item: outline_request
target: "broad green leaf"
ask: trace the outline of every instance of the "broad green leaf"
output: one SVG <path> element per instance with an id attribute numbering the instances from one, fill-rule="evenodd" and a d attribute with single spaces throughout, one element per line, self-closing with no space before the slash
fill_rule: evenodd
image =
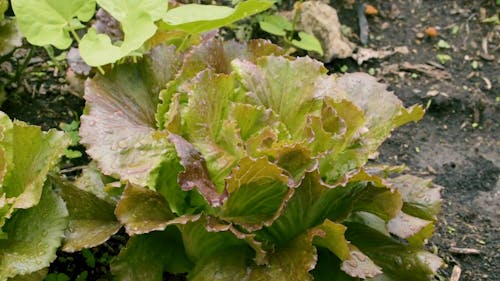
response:
<path id="1" fill-rule="evenodd" d="M 340 281 L 355 281 L 359 280 L 348 275 L 343 271 L 340 268 L 342 261 L 334 254 L 328 249 L 320 247 L 317 248 L 318 256 L 318 260 L 316 266 L 312 272 L 315 281 L 333 281 L 331 280 Z"/>
<path id="2" fill-rule="evenodd" d="M 8 172 L 8 168 L 12 166 L 13 159 L 12 150 L 12 128 L 13 124 L 7 115 L 0 110 L 0 239 L 7 239 L 7 234 L 3 232 L 2 227 L 4 226 L 6 219 L 10 217 L 10 216 L 13 211 L 13 202 L 14 198 L 7 199 L 7 195 L 4 190 L 3 185 L 4 180 Z"/>
<path id="3" fill-rule="evenodd" d="M 8 54 L 16 48 L 22 46 L 22 36 L 18 29 L 16 21 L 13 19 L 0 19 L 0 57 Z M 0 12 L 0 18 L 4 14 Z"/>
<path id="4" fill-rule="evenodd" d="M 134 235 L 141 234 L 159 230 L 164 230 L 169 224 L 176 223 L 175 218 L 171 211 L 165 198 L 158 192 L 148 189 L 131 185 L 128 185 L 125 190 L 121 199 L 116 208 L 116 215 L 120 222 L 125 225 L 128 235 Z M 179 217 L 179 221 L 185 218 Z"/>
<path id="5" fill-rule="evenodd" d="M 85 248 L 89 248 L 97 246 L 103 243 L 107 240 L 121 228 L 121 225 L 116 218 L 113 212 L 114 206 L 91 193 L 80 189 L 68 182 L 57 182 L 57 184 L 60 190 L 60 194 L 66 203 L 69 214 L 69 226 L 62 249 L 67 252 L 72 252 L 79 251 Z"/>
<path id="6" fill-rule="evenodd" d="M 386 90 L 386 85 L 378 83 L 376 79 L 367 74 L 361 73 L 353 73 L 343 75 L 330 85 L 332 89 L 329 93 L 325 93 L 326 96 L 335 97 L 349 101 L 362 111 L 364 119 L 364 125 L 357 130 L 355 135 L 358 139 L 358 141 L 339 153 L 332 154 L 320 160 L 320 170 L 326 177 L 328 181 L 334 180 L 349 170 L 363 166 L 371 154 L 375 152 L 380 145 L 389 135 L 393 129 L 410 121 L 417 121 L 422 117 L 423 111 L 419 110 L 419 107 L 415 107 L 408 110 L 404 108 L 401 101 L 392 93 Z"/>
<path id="7" fill-rule="evenodd" d="M 247 248 L 237 247 L 231 247 L 219 252 L 215 252 L 212 256 L 207 256 L 206 260 L 198 264 L 194 271 L 189 277 L 190 280 L 203 281 L 219 280 L 223 281 L 242 280 L 254 281 L 267 280 L 287 281 L 290 280 L 313 280 L 309 273 L 314 267 L 317 261 L 316 252 L 316 248 L 311 244 L 312 237 L 317 234 L 314 232 L 302 235 L 282 248 L 278 248 L 274 253 L 270 255 L 268 263 L 264 265 L 257 265 L 248 258 L 250 254 Z"/>
<path id="8" fill-rule="evenodd" d="M 273 118 L 271 111 L 265 108 L 243 103 L 232 103 L 229 115 L 231 119 L 235 120 L 239 129 L 242 140 L 246 141 L 253 135 L 257 133 L 266 126 L 272 125 L 272 124 L 277 122 Z"/>
<path id="9" fill-rule="evenodd" d="M 14 276 L 28 274 L 42 269 L 48 266 L 56 257 L 56 250 L 61 244 L 68 221 L 67 220 L 68 213 L 62 199 L 53 192 L 50 185 L 46 185 L 39 204 L 29 209 L 21 210 L 17 210 L 13 216 L 7 222 L 4 229 L 7 233 L 9 238 L 5 240 L 0 240 L 0 280 L 5 280 Z"/>
<path id="10" fill-rule="evenodd" d="M 190 273 L 188 277 L 190 281 L 211 281 L 215 280 L 220 281 L 253 280 L 248 278 L 248 273 L 247 269 L 252 263 L 251 258 L 251 250 L 247 247 L 234 247 L 222 250 L 213 254 L 213 255 L 206 258 L 203 263 L 197 263 L 197 267 Z"/>
<path id="11" fill-rule="evenodd" d="M 260 39 L 243 42 L 229 41 L 225 42 L 219 39 L 211 38 L 194 47 L 184 55 L 184 60 L 180 72 L 173 83 L 169 84 L 168 90 L 162 91 L 160 98 L 162 102 L 158 107 L 157 116 L 158 127 L 162 129 L 166 127 L 165 125 L 172 122 L 178 115 L 175 111 L 175 107 L 178 102 L 178 98 L 173 98 L 179 89 L 178 88 L 187 81 L 193 78 L 200 72 L 208 68 L 218 73 L 231 73 L 231 61 L 237 58 L 243 59 L 251 61 L 256 61 L 259 57 L 271 55 L 280 55 L 284 54 L 284 50 L 268 41 Z M 178 134 L 180 132 L 173 132 Z"/>
<path id="12" fill-rule="evenodd" d="M 4 19 L 4 12 L 8 9 L 9 3 L 9 1 L 7 0 L 0 0 L 0 21 L 3 21 Z"/>
<path id="13" fill-rule="evenodd" d="M 75 22 L 86 22 L 90 20 L 94 14 L 95 10 L 95 0 L 76 0 L 68 1 L 46 0 L 11 0 L 12 7 L 16 16 L 20 30 L 31 44 L 40 46 L 53 45 L 60 49 L 66 49 L 71 45 L 72 39 L 69 34 L 69 30 L 74 28 Z"/>
<path id="14" fill-rule="evenodd" d="M 305 145 L 297 143 L 293 144 L 284 143 L 272 146 L 266 153 L 269 158 L 274 160 L 274 161 L 280 168 L 284 169 L 287 173 L 293 180 L 294 186 L 298 186 L 301 182 L 307 172 L 310 172 L 317 169 L 317 161 L 312 156 L 312 152 Z"/>
<path id="15" fill-rule="evenodd" d="M 156 191 L 160 193 L 167 200 L 170 210 L 174 213 L 179 216 L 186 214 L 197 213 L 208 208 L 208 203 L 197 190 L 184 191 L 178 181 L 178 175 L 183 171 L 183 167 L 180 162 L 180 159 L 176 158 L 173 160 L 168 158 L 166 161 L 162 162 L 159 168 L 152 172 L 155 176 L 157 180 L 155 186 Z"/>
<path id="16" fill-rule="evenodd" d="M 20 121 L 15 121 L 11 130 L 12 143 L 9 144 L 11 148 L 10 153 L 12 153 L 12 162 L 11 167 L 6 167 L 9 171 L 3 183 L 3 190 L 8 197 L 16 197 L 14 207 L 26 209 L 36 205 L 39 201 L 44 183 L 48 172 L 59 160 L 66 148 L 72 141 L 61 132 L 54 130 L 46 132 L 42 132 L 40 127 L 29 125 Z"/>
<path id="17" fill-rule="evenodd" d="M 378 216 L 386 221 L 388 221 L 398 215 L 403 205 L 403 201 L 399 192 L 394 192 L 389 189 L 381 187 L 375 187 L 369 184 L 363 191 L 359 193 L 355 200 L 353 204 L 353 212 L 362 211 L 369 212 Z"/>
<path id="18" fill-rule="evenodd" d="M 169 10 L 163 18 L 162 28 L 168 30 L 182 30 L 191 33 L 200 33 L 226 26 L 235 22 L 266 10 L 272 6 L 275 2 L 268 0 L 247 0 L 240 3 L 234 8 L 219 6 L 192 4 L 183 5 L 179 7 Z"/>
<path id="19" fill-rule="evenodd" d="M 274 280 L 278 281 L 299 280 L 304 281 L 313 280 L 312 276 L 309 272 L 315 267 L 317 260 L 317 255 L 316 248 L 312 245 L 312 241 L 315 236 L 319 235 L 319 231 L 310 231 L 299 236 L 282 247 L 276 249 L 274 253 L 269 258 L 269 262 L 267 265 L 255 267 L 250 271 L 248 280 Z"/>
<path id="20" fill-rule="evenodd" d="M 291 42 L 294 46 L 307 51 L 312 51 L 316 52 L 320 55 L 322 56 L 324 52 L 320 42 L 318 40 L 314 35 L 304 32 L 299 32 L 298 35 L 300 39 L 301 40 L 295 40 L 295 39 Z"/>
<path id="21" fill-rule="evenodd" d="M 178 230 L 174 227 L 170 227 L 165 231 L 157 231 L 132 237 L 116 258 L 111 262 L 111 272 L 121 280 L 128 281 L 140 281 L 144 280 L 159 281 L 163 280 L 163 272 L 167 271 L 174 274 L 186 272 L 190 270 L 192 265 L 185 253 L 180 234 Z"/>
<path id="22" fill-rule="evenodd" d="M 299 187 L 296 188 L 292 197 L 288 202 L 282 214 L 271 226 L 260 231 L 259 235 L 268 239 L 279 245 L 286 243 L 312 227 L 320 225 L 327 218 L 334 222 L 346 218 L 352 210 L 352 202 L 356 196 L 363 187 L 352 184 L 345 186 L 328 186 L 322 182 L 316 170 L 306 174 Z"/>
<path id="23" fill-rule="evenodd" d="M 47 280 L 45 279 L 48 273 L 49 269 L 48 267 L 45 268 L 35 272 L 23 275 L 18 275 L 12 278 L 9 278 L 8 281 L 40 281 Z"/>
<path id="24" fill-rule="evenodd" d="M 258 21 L 260 28 L 264 31 L 274 35 L 281 36 L 286 36 L 287 32 L 288 31 L 292 31 L 293 29 L 293 24 L 285 18 L 281 16 L 277 15 L 268 15 L 263 17 Z"/>
<path id="25" fill-rule="evenodd" d="M 182 117 L 184 121 L 184 137 L 196 147 L 201 153 L 206 162 L 211 180 L 215 183 L 218 192 L 222 192 L 224 187 L 224 179 L 237 162 L 243 155 L 243 146 L 242 141 L 238 136 L 235 122 L 231 122 L 226 119 L 230 108 L 229 106 L 234 94 L 235 81 L 232 76 L 221 74 L 216 74 L 212 71 L 206 71 L 202 72 L 198 75 L 185 86 L 189 100 Z"/>
<path id="26" fill-rule="evenodd" d="M 203 260 L 218 252 L 234 247 L 251 246 L 244 240 L 247 236 L 238 231 L 230 225 L 222 224 L 214 219 L 204 216 L 202 216 L 199 220 L 177 225 L 181 232 L 187 256 L 195 263 L 205 263 Z M 242 234 L 239 239 L 237 235 Z"/>
<path id="27" fill-rule="evenodd" d="M 281 122 L 285 124 L 291 135 L 295 137 L 302 135 L 306 124 L 306 115 L 321 108 L 320 94 L 323 89 L 317 88 L 321 85 L 320 80 L 325 78 L 326 69 L 320 63 L 309 58 L 298 58 L 292 61 L 282 57 L 276 57 L 270 56 L 259 59 L 256 65 L 247 61 L 237 60 L 233 61 L 233 67 L 244 87 L 248 92 L 248 103 L 269 108 L 279 117 Z"/>
<path id="28" fill-rule="evenodd" d="M 168 158 L 175 159 L 175 153 L 172 146 L 168 142 L 166 133 L 156 131 L 154 118 L 160 89 L 173 77 L 175 71 L 169 67 L 162 67 L 153 61 L 160 60 L 167 64 L 171 61 L 174 65 L 177 59 L 173 48 L 160 47 L 156 51 L 152 51 L 139 65 L 119 65 L 105 76 L 99 75 L 86 82 L 85 98 L 87 103 L 84 114 L 81 118 L 80 134 L 81 138 L 81 143 L 87 146 L 87 153 L 97 162 L 101 172 L 141 186 L 153 185 L 156 179 L 149 174 L 163 161 Z"/>
<path id="29" fill-rule="evenodd" d="M 348 241 L 345 239 L 344 235 L 346 228 L 343 224 L 335 223 L 329 220 L 325 220 L 322 225 L 316 227 L 321 230 L 322 234 L 315 237 L 313 241 L 315 245 L 323 247 L 328 249 L 343 261 L 348 260 L 351 255 Z"/>
<path id="30" fill-rule="evenodd" d="M 426 281 L 430 280 L 442 263 L 440 258 L 430 253 L 420 249 L 415 249 L 401 243 L 373 229 L 358 223 L 347 223 L 346 238 L 350 241 L 379 266 L 381 267 L 384 274 L 396 280 L 407 280 Z"/>
<path id="31" fill-rule="evenodd" d="M 271 163 L 265 158 L 261 158 L 254 160 L 250 158 L 243 158 L 238 164 L 237 168 L 233 169 L 230 176 L 227 181 L 227 190 L 229 194 L 227 201 L 224 203 L 220 216 L 224 219 L 233 223 L 240 225 L 247 230 L 252 231 L 262 228 L 264 225 L 269 226 L 279 215 L 293 191 L 289 186 L 288 178 L 283 173 L 284 171 L 277 166 Z"/>
<path id="32" fill-rule="evenodd" d="M 99 5 L 121 23 L 124 35 L 124 39 L 120 46 L 113 44 L 108 36 L 104 34 L 98 34 L 94 28 L 89 29 L 88 33 L 81 39 L 80 46 L 80 52 L 82 57 L 86 63 L 92 66 L 97 66 L 112 63 L 123 57 L 130 55 L 134 51 L 140 48 L 143 44 L 147 40 L 155 34 L 157 26 L 153 23 L 163 17 L 167 10 L 168 1 L 164 0 L 150 0 L 137 2 L 133 0 L 96 0 Z"/>
<path id="33" fill-rule="evenodd" d="M 380 267 L 374 264 L 372 260 L 361 252 L 355 247 L 349 244 L 350 258 L 346 260 L 342 260 L 325 248 L 318 248 L 318 263 L 313 272 L 316 281 L 330 281 L 328 280 L 343 281 L 370 280 L 372 275 L 377 277 L 381 275 Z"/>
<path id="34" fill-rule="evenodd" d="M 442 200 L 440 195 L 441 187 L 432 184 L 430 180 L 426 180 L 415 176 L 407 175 L 403 175 L 389 180 L 391 185 L 391 186 L 397 189 L 401 194 L 404 202 L 403 211 L 407 214 L 426 220 L 436 221 L 438 212 L 439 212 Z"/>
<path id="35" fill-rule="evenodd" d="M 97 165 L 95 161 L 91 161 L 86 167 L 82 169 L 82 174 L 72 183 L 79 189 L 92 194 L 99 198 L 101 200 L 103 200 L 115 206 L 120 197 L 118 193 L 122 189 L 119 187 L 114 187 L 110 188 L 109 184 L 113 185 L 117 183 L 115 179 L 106 176 L 99 172 Z"/>

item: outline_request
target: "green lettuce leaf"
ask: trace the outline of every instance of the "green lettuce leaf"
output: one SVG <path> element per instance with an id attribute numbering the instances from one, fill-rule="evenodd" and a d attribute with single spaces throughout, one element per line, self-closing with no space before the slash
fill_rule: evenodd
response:
<path id="1" fill-rule="evenodd" d="M 71 141 L 63 132 L 52 130 L 46 132 L 42 132 L 40 127 L 28 125 L 24 122 L 16 121 L 12 123 L 11 132 L 4 132 L 9 135 L 5 137 L 0 145 L 5 147 L 6 155 L 10 159 L 6 161 L 8 172 L 4 179 L 3 186 L 0 190 L 0 193 L 5 193 L 8 199 L 15 197 L 14 207 L 26 209 L 38 204 L 46 177 L 49 170 L 58 162 L 64 151 Z"/>
<path id="2" fill-rule="evenodd" d="M 4 12 L 8 9 L 9 5 L 9 1 L 7 0 L 0 0 L 0 21 L 4 20 Z"/>
<path id="3" fill-rule="evenodd" d="M 320 89 L 317 88 L 321 79 L 325 77 L 326 70 L 320 63 L 309 58 L 298 58 L 292 61 L 282 57 L 276 57 L 270 56 L 259 59 L 256 64 L 247 61 L 237 60 L 233 61 L 233 67 L 239 79 L 247 91 L 247 102 L 256 105 L 263 106 L 272 110 L 286 127 L 293 137 L 298 137 L 303 133 L 306 123 L 306 115 L 321 108 Z M 277 81 L 288 81 L 285 83 L 277 83 Z"/>
<path id="4" fill-rule="evenodd" d="M 214 252 L 198 263 L 193 271 L 189 276 L 189 280 L 203 281 L 216 280 L 226 281 L 235 280 L 247 280 L 251 281 L 266 280 L 277 280 L 281 281 L 290 280 L 313 280 L 309 273 L 314 267 L 317 259 L 316 254 L 316 249 L 311 243 L 312 239 L 317 233 L 313 231 L 302 235 L 282 248 L 276 249 L 274 253 L 269 255 L 268 260 L 265 265 L 259 265 L 252 262 L 249 257 L 250 252 L 247 248 L 239 246 L 232 246 L 219 251 Z"/>
<path id="5" fill-rule="evenodd" d="M 8 54 L 16 48 L 22 46 L 22 36 L 18 29 L 17 22 L 13 19 L 0 19 L 0 57 Z M 0 17 L 2 17 L 4 13 L 0 12 Z"/>
<path id="6" fill-rule="evenodd" d="M 50 185 L 46 185 L 42 194 L 41 199 L 39 204 L 29 209 L 21 210 L 17 210 L 12 217 L 7 222 L 4 228 L 10 239 L 0 240 L 0 280 L 5 280 L 14 276 L 28 274 L 42 269 L 48 266 L 56 257 L 56 250 L 60 246 L 64 236 L 64 232 L 68 224 L 67 218 L 68 214 L 64 203 L 61 198 L 54 193 Z"/>
<path id="7" fill-rule="evenodd" d="M 134 65 L 120 65 L 105 76 L 99 75 L 93 79 L 87 81 L 85 94 L 86 104 L 85 114 L 81 118 L 80 134 L 81 138 L 81 143 L 87 146 L 87 153 L 96 160 L 100 169 L 104 174 L 113 176 L 141 186 L 153 185 L 155 181 L 154 175 L 149 175 L 164 159 L 173 149 L 167 139 L 167 133 L 156 131 L 154 119 L 159 92 L 166 82 L 170 80 L 176 72 L 170 68 L 164 68 L 153 61 L 170 61 L 175 65 L 176 58 L 174 48 L 158 47 L 157 51 L 152 51 L 148 57 L 140 62 L 140 66 Z"/>
<path id="8" fill-rule="evenodd" d="M 114 205 L 107 202 L 99 198 L 93 194 L 80 189 L 68 182 L 58 181 L 57 186 L 59 187 L 61 196 L 65 202 L 69 213 L 69 226 L 62 249 L 67 252 L 72 252 L 79 251 L 85 248 L 90 248 L 102 244 L 120 229 L 121 225 L 116 218 L 114 214 Z"/>
<path id="9" fill-rule="evenodd" d="M 274 3 L 273 1 L 265 0 L 247 0 L 241 2 L 234 8 L 220 6 L 193 4 L 184 5 L 170 10 L 164 15 L 161 27 L 166 30 L 181 30 L 190 33 L 200 33 L 226 26 L 239 20 L 261 12 L 271 7 Z"/>
<path id="10" fill-rule="evenodd" d="M 347 229 L 346 234 L 346 238 L 350 241 L 378 265 L 387 276 L 396 280 L 430 280 L 442 263 L 440 258 L 430 253 L 420 249 L 414 249 L 395 240 L 371 228 L 359 223 L 346 223 Z"/>
<path id="11" fill-rule="evenodd" d="M 160 193 L 144 188 L 132 185 L 128 185 L 115 211 L 116 215 L 121 223 L 124 224 L 129 235 L 135 235 L 154 231 L 163 230 L 169 225 L 176 224 L 184 224 L 190 221 L 195 221 L 199 219 L 199 215 L 188 215 L 175 217 L 170 210 L 168 204 L 165 199 Z"/>
<path id="12" fill-rule="evenodd" d="M 31 44 L 39 46 L 52 45 L 60 49 L 65 49 L 69 47 L 73 41 L 69 33 L 71 29 L 79 28 L 84 26 L 80 22 L 86 22 L 90 20 L 94 14 L 95 10 L 95 0 L 82 0 L 64 1 L 42 0 L 12 0 L 11 4 L 17 19 L 19 28 Z"/>
<path id="13" fill-rule="evenodd" d="M 401 101 L 392 93 L 386 90 L 386 85 L 378 83 L 376 79 L 367 74 L 361 73 L 351 73 L 340 77 L 332 83 L 329 83 L 333 91 L 328 92 L 327 95 L 337 99 L 344 99 L 349 101 L 363 112 L 364 122 L 363 126 L 356 131 L 354 136 L 357 141 L 351 144 L 351 146 L 339 153 L 335 153 L 321 159 L 320 166 L 321 173 L 326 176 L 328 181 L 334 180 L 346 172 L 357 167 L 363 166 L 367 160 L 377 149 L 380 145 L 389 135 L 393 129 L 406 123 L 412 121 L 417 121 L 422 117 L 424 112 L 421 107 L 415 107 L 408 109 L 404 108 Z M 347 125 L 349 119 L 344 119 Z"/>
<path id="14" fill-rule="evenodd" d="M 182 116 L 185 125 L 183 131 L 187 133 L 184 137 L 196 147 L 202 154 L 206 162 L 210 177 L 215 184 L 218 192 L 222 192 L 224 187 L 224 179 L 237 162 L 244 154 L 242 145 L 242 141 L 238 136 L 234 122 L 223 122 L 228 114 L 230 102 L 234 94 L 235 81 L 231 76 L 215 73 L 207 70 L 202 72 L 185 86 L 188 93 L 189 101 Z"/>
<path id="15" fill-rule="evenodd" d="M 163 272 L 167 271 L 174 274 L 186 272 L 190 270 L 192 265 L 185 253 L 180 233 L 175 227 L 170 227 L 165 231 L 157 231 L 133 237 L 129 240 L 126 246 L 115 259 L 111 263 L 111 272 L 121 280 L 134 281 L 148 280 L 155 281 L 159 281 L 163 280 Z"/>
<path id="16" fill-rule="evenodd" d="M 442 200 L 440 194 L 442 187 L 432 184 L 430 180 L 426 180 L 415 176 L 407 175 L 403 175 L 389 180 L 390 184 L 400 192 L 404 201 L 403 210 L 407 214 L 426 220 L 436 221 L 438 212 L 439 212 Z"/>
<path id="17" fill-rule="evenodd" d="M 233 41 L 223 42 L 219 39 L 212 38 L 204 41 L 195 46 L 185 54 L 180 72 L 174 81 L 169 85 L 168 90 L 164 91 L 160 94 L 161 103 L 158 107 L 157 116 L 158 127 L 161 129 L 165 128 L 165 124 L 171 123 L 176 116 L 173 111 L 167 114 L 178 100 L 172 98 L 181 85 L 193 78 L 200 72 L 208 68 L 218 73 L 225 73 L 227 74 L 231 72 L 231 61 L 237 58 L 253 61 L 260 57 L 270 55 L 280 55 L 284 54 L 284 50 L 268 41 L 259 39 L 246 42 L 239 42 Z M 170 130 L 175 133 L 180 134 L 180 132 Z"/>
<path id="18" fill-rule="evenodd" d="M 288 178 L 284 174 L 282 169 L 271 163 L 265 158 L 254 159 L 248 158 L 244 158 L 239 162 L 238 167 L 233 170 L 227 181 L 227 190 L 229 195 L 221 210 L 220 217 L 226 220 L 239 225 L 249 231 L 254 231 L 263 227 L 264 225 L 269 226 L 280 214 L 286 203 L 293 193 L 293 189 L 290 188 Z"/>

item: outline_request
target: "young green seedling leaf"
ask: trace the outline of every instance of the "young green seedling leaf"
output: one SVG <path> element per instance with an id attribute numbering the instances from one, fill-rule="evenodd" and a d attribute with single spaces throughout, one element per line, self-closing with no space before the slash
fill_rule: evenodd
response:
<path id="1" fill-rule="evenodd" d="M 124 39 L 121 45 L 111 43 L 110 37 L 104 34 L 98 34 L 94 28 L 89 29 L 88 33 L 82 38 L 80 45 L 80 54 L 87 64 L 94 66 L 103 65 L 116 62 L 119 59 L 129 55 L 133 52 L 141 47 L 144 42 L 155 34 L 157 27 L 154 22 L 158 20 L 164 15 L 167 10 L 167 0 L 154 0 L 142 1 L 138 4 L 131 0 L 122 1 L 116 0 L 96 0 L 99 5 L 121 23 L 124 35 Z"/>
<path id="2" fill-rule="evenodd" d="M 184 5 L 169 11 L 163 18 L 164 23 L 160 26 L 167 30 L 182 30 L 192 34 L 199 33 L 219 28 L 230 24 L 242 19 L 261 12 L 271 7 L 275 2 L 268 0 L 249 0 L 244 2 L 241 2 L 234 8 L 219 6 L 192 4 Z"/>
<path id="3" fill-rule="evenodd" d="M 290 22 L 285 18 L 281 16 L 275 15 L 264 16 L 259 22 L 259 25 L 262 30 L 271 34 L 279 36 L 286 36 L 286 32 L 288 31 L 292 31 L 293 29 L 293 24 Z"/>
<path id="4" fill-rule="evenodd" d="M 94 14 L 95 10 L 95 0 L 77 0 L 67 1 L 45 0 L 11 0 L 12 7 L 17 18 L 20 30 L 31 44 L 41 46 L 48 45 L 52 45 L 60 49 L 66 49 L 71 45 L 72 39 L 69 33 L 74 30 L 83 27 L 80 22 L 86 22 L 90 20 Z"/>
<path id="5" fill-rule="evenodd" d="M 315 36 L 305 32 L 299 32 L 298 35 L 300 39 L 301 40 L 292 40 L 292 43 L 294 46 L 307 51 L 312 51 L 316 52 L 321 55 L 323 55 L 323 50 L 321 44 Z"/>

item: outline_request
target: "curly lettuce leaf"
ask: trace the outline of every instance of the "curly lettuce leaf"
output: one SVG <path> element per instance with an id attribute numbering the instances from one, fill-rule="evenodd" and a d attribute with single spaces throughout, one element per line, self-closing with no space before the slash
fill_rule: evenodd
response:
<path id="1" fill-rule="evenodd" d="M 49 171 L 57 163 L 67 147 L 71 142 L 69 138 L 62 132 L 54 130 L 50 130 L 47 132 L 42 132 L 40 127 L 29 125 L 20 121 L 14 121 L 12 125 L 10 132 L 4 132 L 5 139 L 1 140 L 0 146 L 3 146 L 6 153 L 7 161 L 7 173 L 4 179 L 3 186 L 1 186 L 0 193 L 5 193 L 7 198 L 15 198 L 14 207 L 26 209 L 36 205 L 39 202 L 44 182 Z"/>
<path id="2" fill-rule="evenodd" d="M 330 84 L 333 89 L 325 95 L 339 99 L 344 99 L 350 102 L 362 111 L 364 119 L 364 125 L 357 130 L 353 136 L 357 140 L 344 150 L 327 156 L 321 160 L 320 171 L 330 181 L 334 180 L 346 172 L 352 169 L 363 166 L 371 155 L 376 151 L 381 144 L 390 134 L 393 129 L 406 123 L 412 121 L 417 121 L 422 117 L 424 112 L 422 107 L 418 106 L 407 109 L 403 106 L 401 101 L 392 93 L 386 90 L 386 85 L 377 82 L 376 78 L 364 73 L 351 73 L 340 77 Z M 348 125 L 349 119 L 343 119 Z"/>
<path id="3" fill-rule="evenodd" d="M 317 233 L 312 231 L 298 237 L 282 248 L 278 248 L 273 253 L 268 256 L 266 264 L 262 265 L 258 265 L 251 261 L 249 257 L 251 253 L 248 248 L 237 246 L 228 247 L 224 250 L 216 251 L 198 263 L 193 271 L 189 276 L 190 280 L 202 281 L 217 280 L 226 281 L 235 280 L 247 280 L 251 281 L 266 280 L 276 280 L 280 281 L 291 280 L 313 280 L 309 273 L 314 267 L 317 260 L 316 249 L 311 242 L 313 238 Z"/>
<path id="4" fill-rule="evenodd" d="M 42 269 L 48 266 L 56 257 L 56 250 L 60 246 L 64 236 L 64 232 L 68 224 L 68 212 L 63 201 L 52 189 L 51 185 L 45 185 L 39 204 L 29 209 L 17 210 L 12 217 L 7 222 L 4 228 L 9 238 L 4 240 L 0 240 L 0 280 L 5 280 L 13 277 L 17 275 L 25 275 Z"/>
<path id="5" fill-rule="evenodd" d="M 181 85 L 193 78 L 200 72 L 206 69 L 211 69 L 216 73 L 223 73 L 227 74 L 231 72 L 231 61 L 237 58 L 253 61 L 260 57 L 270 55 L 284 55 L 284 50 L 268 41 L 259 39 L 246 42 L 237 42 L 235 41 L 223 42 L 219 39 L 211 38 L 202 42 L 195 46 L 184 55 L 181 69 L 175 80 L 168 86 L 168 90 L 163 91 L 160 95 L 161 102 L 158 107 L 157 116 L 158 127 L 161 129 L 165 128 L 167 124 L 172 122 L 177 116 L 171 108 L 174 107 L 177 101 L 173 96 Z M 175 133 L 180 134 L 180 132 L 172 131 Z"/>
<path id="6" fill-rule="evenodd" d="M 175 70 L 168 67 L 164 68 L 153 61 L 158 60 L 174 64 L 177 60 L 174 48 L 157 47 L 159 48 L 152 52 L 138 65 L 119 65 L 105 76 L 100 75 L 86 82 L 85 98 L 87 102 L 85 112 L 81 119 L 80 133 L 81 143 L 87 146 L 87 152 L 97 163 L 103 173 L 143 186 L 154 185 L 155 175 L 150 173 L 161 164 L 165 156 L 172 148 L 167 139 L 167 133 L 156 131 L 155 126 L 155 114 L 159 92 L 166 82 L 173 78 Z"/>
<path id="7" fill-rule="evenodd" d="M 185 86 L 189 100 L 183 115 L 185 138 L 195 146 L 202 154 L 206 162 L 210 177 L 215 184 L 218 192 L 222 192 L 224 187 L 224 180 L 231 170 L 236 164 L 238 160 L 242 158 L 244 154 L 242 142 L 238 135 L 234 122 L 225 121 L 234 92 L 235 82 L 232 76 L 221 74 L 217 74 L 212 71 L 207 71 L 202 72 Z"/>
<path id="8" fill-rule="evenodd" d="M 8 54 L 16 48 L 22 46 L 22 36 L 18 29 L 17 22 L 13 19 L 0 19 L 0 57 Z M 0 17 L 3 17 L 3 12 L 0 12 Z"/>
<path id="9" fill-rule="evenodd" d="M 407 214 L 426 220 L 436 221 L 438 212 L 439 212 L 442 201 L 440 193 L 442 187 L 432 184 L 430 180 L 423 179 L 415 176 L 407 175 L 403 175 L 389 180 L 390 184 L 400 192 L 404 201 L 403 210 Z"/>
<path id="10" fill-rule="evenodd" d="M 280 214 L 286 203 L 293 193 L 293 189 L 290 188 L 288 177 L 284 175 L 284 171 L 277 166 L 271 163 L 265 158 L 254 159 L 248 158 L 243 158 L 232 172 L 227 181 L 227 185 L 228 197 L 221 210 L 220 217 L 226 220 L 239 225 L 249 231 L 254 231 L 260 229 L 265 225 L 269 226 Z"/>
<path id="11" fill-rule="evenodd" d="M 163 272 L 167 272 L 175 274 L 187 272 L 192 268 L 192 264 L 185 254 L 181 236 L 178 230 L 174 227 L 170 227 L 165 231 L 157 231 L 132 237 L 128 242 L 126 246 L 115 259 L 111 262 L 111 272 L 121 280 L 132 281 L 139 281 L 144 280 L 159 281 L 163 280 Z"/>
<path id="12" fill-rule="evenodd" d="M 114 205 L 107 202 L 91 193 L 80 189 L 68 182 L 59 181 L 57 184 L 60 190 L 60 195 L 65 201 L 69 214 L 69 226 L 62 249 L 67 252 L 72 252 L 79 251 L 85 248 L 89 248 L 94 247 L 103 243 L 107 240 L 121 228 L 121 225 L 116 218 L 114 214 Z"/>
<path id="13" fill-rule="evenodd" d="M 346 238 L 350 241 L 378 265 L 387 276 L 396 280 L 430 280 L 442 263 L 442 260 L 438 257 L 421 249 L 412 247 L 399 242 L 394 239 L 383 234 L 374 229 L 363 224 L 351 222 L 353 223 L 346 223 L 347 229 L 346 234 Z"/>
<path id="14" fill-rule="evenodd" d="M 296 138 L 302 134 L 304 130 L 306 122 L 306 115 L 317 110 L 321 107 L 320 85 L 319 81 L 326 76 L 326 70 L 322 64 L 309 58 L 298 58 L 292 61 L 282 57 L 267 56 L 257 60 L 256 65 L 248 61 L 238 60 L 234 60 L 232 64 L 235 72 L 243 85 L 247 91 L 247 103 L 263 106 L 272 110 L 278 117 L 281 122 L 285 124 L 292 137 Z"/>
<path id="15" fill-rule="evenodd" d="M 86 22 L 90 20 L 94 14 L 95 10 L 95 0 L 80 0 L 64 1 L 42 0 L 13 0 L 11 3 L 18 22 L 19 28 L 31 44 L 39 46 L 52 45 L 60 49 L 65 49 L 69 47 L 73 41 L 69 33 L 71 29 L 83 26 L 80 22 Z"/>
<path id="16" fill-rule="evenodd" d="M 121 223 L 125 225 L 128 235 L 134 235 L 163 230 L 169 225 L 173 224 L 186 223 L 190 221 L 199 219 L 199 215 L 187 215 L 179 217 L 175 217 L 169 208 L 169 206 L 165 198 L 158 192 L 148 189 L 132 185 L 128 185 L 125 190 L 122 197 L 115 210 L 116 215 Z"/>

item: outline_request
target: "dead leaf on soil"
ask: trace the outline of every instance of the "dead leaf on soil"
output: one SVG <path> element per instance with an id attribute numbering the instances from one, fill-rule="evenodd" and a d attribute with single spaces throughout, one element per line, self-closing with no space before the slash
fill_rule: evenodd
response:
<path id="1" fill-rule="evenodd" d="M 383 59 L 396 53 L 407 54 L 409 53 L 408 47 L 404 46 L 399 46 L 401 47 L 396 47 L 391 50 L 376 50 L 368 48 L 359 47 L 357 50 L 357 53 L 352 55 L 353 58 L 357 61 L 358 65 L 361 65 L 362 63 L 371 59 Z"/>
<path id="2" fill-rule="evenodd" d="M 417 72 L 425 75 L 432 78 L 436 78 L 438 80 L 448 80 L 452 78 L 451 74 L 448 72 L 437 67 L 433 65 L 423 64 L 412 64 L 408 62 L 403 62 L 403 63 L 399 65 L 399 69 L 406 71 L 415 72 Z"/>

